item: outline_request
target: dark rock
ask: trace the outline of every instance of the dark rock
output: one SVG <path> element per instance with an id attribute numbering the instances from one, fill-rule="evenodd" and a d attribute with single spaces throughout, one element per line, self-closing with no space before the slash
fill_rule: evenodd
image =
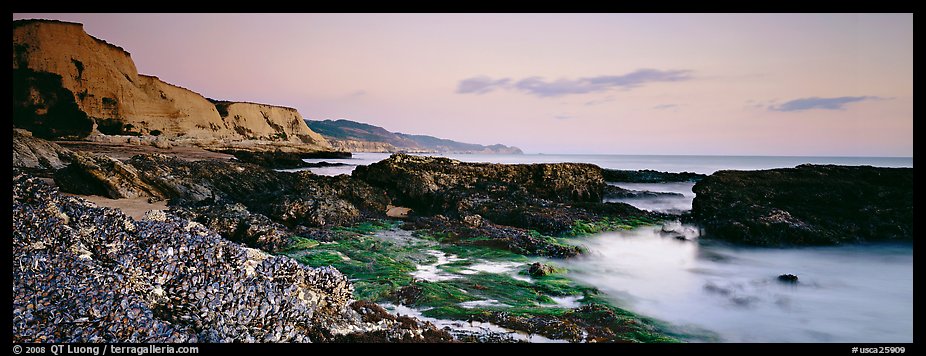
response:
<path id="1" fill-rule="evenodd" d="M 563 258 L 577 256 L 581 251 L 581 247 L 564 245 L 547 236 L 543 236 L 529 230 L 516 227 L 501 225 L 483 221 L 478 227 L 471 226 L 457 220 L 453 220 L 441 215 L 430 217 L 417 217 L 412 221 L 414 229 L 428 229 L 431 233 L 447 237 L 444 242 L 467 245 L 483 246 L 503 249 L 526 255 L 533 255 Z"/>
<path id="2" fill-rule="evenodd" d="M 446 158 L 415 156 L 395 153 L 387 159 L 367 166 L 359 166 L 353 171 L 352 176 L 377 186 L 393 191 L 411 204 L 404 204 L 423 212 L 446 211 L 459 191 L 481 191 L 495 194 L 508 194 L 518 191 L 541 198 L 559 202 L 600 202 L 605 184 L 601 176 L 601 169 L 594 165 L 573 163 L 514 165 L 478 163 L 466 163 Z"/>
<path id="3" fill-rule="evenodd" d="M 320 161 L 322 162 L 312 163 L 305 163 L 304 167 L 311 168 L 333 167 L 345 166 L 349 165 L 345 163 L 333 163 L 325 161 Z"/>
<path id="4" fill-rule="evenodd" d="M 670 173 L 672 172 L 663 172 L 652 170 L 624 170 L 602 169 L 602 175 L 605 181 L 610 182 L 654 183 L 679 182 L 696 182 L 706 177 L 707 175 L 690 172 Z"/>
<path id="5" fill-rule="evenodd" d="M 785 283 L 797 283 L 798 281 L 798 276 L 791 274 L 782 274 L 777 277 L 778 281 Z"/>
<path id="6" fill-rule="evenodd" d="M 311 168 L 347 165 L 343 163 L 331 163 L 327 162 L 311 163 L 307 163 L 302 159 L 327 158 L 342 159 L 347 158 L 351 158 L 351 153 L 347 152 L 333 151 L 303 152 L 269 151 L 229 150 L 221 150 L 220 152 L 233 155 L 238 160 L 242 162 L 254 164 L 264 167 L 274 169 Z"/>
<path id="7" fill-rule="evenodd" d="M 254 164 L 268 168 L 275 169 L 285 169 L 306 167 L 307 163 L 303 161 L 304 154 L 295 152 L 271 151 L 256 151 L 234 150 L 223 150 L 219 152 L 233 155 L 238 160 L 242 162 Z"/>
<path id="8" fill-rule="evenodd" d="M 392 320 L 396 320 L 395 316 L 390 315 L 387 311 L 377 304 L 366 301 L 356 301 L 350 304 L 351 308 L 360 314 L 365 322 L 377 323 L 378 322 L 385 319 Z"/>
<path id="9" fill-rule="evenodd" d="M 572 163 L 518 165 L 466 163 L 445 158 L 425 157 L 395 154 L 388 159 L 355 169 L 353 177 L 385 189 L 399 202 L 414 209 L 419 215 L 444 215 L 472 226 L 476 221 L 471 217 L 479 215 L 482 221 L 554 235 L 569 231 L 577 220 L 594 221 L 606 216 L 642 216 L 650 214 L 622 203 L 601 203 L 604 185 L 598 166 Z"/>
<path id="10" fill-rule="evenodd" d="M 705 237 L 755 245 L 822 245 L 868 241 L 907 241 L 913 239 L 913 168 L 879 168 L 866 166 L 801 165 L 793 168 L 753 171 L 719 171 L 694 185 L 695 198 L 693 204 L 692 217 L 704 227 Z"/>
<path id="11" fill-rule="evenodd" d="M 604 190 L 604 199 L 625 199 L 648 198 L 681 198 L 685 196 L 679 193 L 671 192 L 663 192 L 643 191 L 627 189 L 612 185 L 607 185 Z"/>
<path id="12" fill-rule="evenodd" d="M 73 164 L 55 176 L 64 191 L 81 194 L 100 194 L 110 197 L 150 196 L 171 199 L 171 205 L 195 206 L 240 203 L 252 212 L 261 214 L 288 227 L 300 225 L 317 226 L 332 226 L 350 224 L 364 217 L 382 217 L 391 199 L 381 190 L 347 176 L 329 177 L 315 175 L 310 172 L 278 172 L 251 164 L 208 160 L 190 162 L 158 154 L 136 155 L 124 163 L 101 156 L 82 156 Z"/>
<path id="13" fill-rule="evenodd" d="M 556 269 L 552 266 L 538 262 L 536 262 L 531 264 L 528 270 L 529 275 L 536 277 L 541 277 L 549 275 L 555 273 Z"/>
<path id="14" fill-rule="evenodd" d="M 351 152 L 343 151 L 317 151 L 315 152 L 310 152 L 302 154 L 302 158 L 311 159 L 347 159 L 352 157 Z"/>
<path id="15" fill-rule="evenodd" d="M 413 283 L 400 288 L 394 292 L 392 296 L 393 300 L 399 304 L 408 305 L 413 305 L 422 295 L 423 291 L 420 287 Z"/>

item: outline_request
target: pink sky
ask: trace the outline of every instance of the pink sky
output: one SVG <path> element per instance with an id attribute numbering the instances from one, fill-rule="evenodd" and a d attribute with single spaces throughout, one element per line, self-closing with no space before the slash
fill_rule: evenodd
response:
<path id="1" fill-rule="evenodd" d="M 430 135 L 473 143 L 515 145 L 530 153 L 913 156 L 913 18 L 911 14 L 417 14 L 14 14 L 12 19 L 45 18 L 83 23 L 87 32 L 130 51 L 139 71 L 217 99 L 253 101 L 294 107 L 309 119 L 343 118 L 373 124 L 394 131 Z"/>

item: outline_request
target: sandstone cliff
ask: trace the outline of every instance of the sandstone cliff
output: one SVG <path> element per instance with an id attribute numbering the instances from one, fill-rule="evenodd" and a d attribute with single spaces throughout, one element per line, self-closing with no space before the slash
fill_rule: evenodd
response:
<path id="1" fill-rule="evenodd" d="M 88 35 L 81 24 L 41 20 L 13 21 L 14 125 L 31 130 L 40 137 L 85 137 L 91 133 L 111 135 L 150 135 L 194 143 L 205 142 L 268 141 L 325 148 L 330 147 L 326 140 L 309 129 L 294 109 L 257 104 L 220 102 L 220 107 L 196 92 L 163 82 L 157 77 L 139 74 L 128 52 L 119 47 Z"/>
<path id="2" fill-rule="evenodd" d="M 253 103 L 216 101 L 214 105 L 226 126 L 231 128 L 240 135 L 249 139 L 255 139 L 273 141 L 293 141 L 317 144 L 323 146 L 331 146 L 325 138 L 309 129 L 304 120 L 297 110 L 292 108 Z"/>

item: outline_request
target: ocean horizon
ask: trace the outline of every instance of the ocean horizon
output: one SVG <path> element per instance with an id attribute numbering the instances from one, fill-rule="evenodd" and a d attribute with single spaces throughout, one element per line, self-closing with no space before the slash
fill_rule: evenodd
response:
<path id="1" fill-rule="evenodd" d="M 446 157 L 464 162 L 476 162 L 514 164 L 553 163 L 590 163 L 606 169 L 633 170 L 642 170 L 646 169 L 669 172 L 692 172 L 702 174 L 711 174 L 719 170 L 756 170 L 794 167 L 803 164 L 831 164 L 853 166 L 869 165 L 876 167 L 913 167 L 913 157 L 831 156 L 732 156 L 710 155 L 636 155 L 614 154 L 553 154 L 543 153 L 503 154 L 419 153 L 409 153 L 413 155 Z M 371 164 L 390 157 L 390 153 L 355 152 L 349 159 L 304 159 L 309 163 L 341 163 L 346 165 L 341 166 L 310 168 L 313 173 L 324 175 L 350 174 L 356 166 Z M 303 168 L 284 171 L 306 170 Z"/>

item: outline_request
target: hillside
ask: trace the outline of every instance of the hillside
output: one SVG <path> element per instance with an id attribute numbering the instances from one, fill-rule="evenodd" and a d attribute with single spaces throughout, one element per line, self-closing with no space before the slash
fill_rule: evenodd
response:
<path id="1" fill-rule="evenodd" d="M 299 150 L 330 149 L 330 145 L 320 136 L 309 129 L 295 109 L 261 104 L 245 103 L 212 102 L 194 91 L 167 83 L 154 76 L 139 74 L 129 53 L 122 48 L 87 34 L 81 24 L 46 20 L 22 20 L 13 22 L 13 126 L 29 130 L 39 137 L 103 140 L 131 136 L 213 146 L 251 144 L 255 147 L 265 147 L 264 143 L 273 143 L 276 148 L 282 145 Z"/>
<path id="2" fill-rule="evenodd" d="M 415 135 L 391 132 L 381 127 L 343 119 L 318 121 L 305 120 L 310 129 L 322 135 L 336 148 L 357 152 L 414 152 L 437 153 L 470 153 L 493 154 L 519 154 L 523 153 L 519 148 L 500 144 L 486 145 L 459 142 L 426 135 Z"/>

